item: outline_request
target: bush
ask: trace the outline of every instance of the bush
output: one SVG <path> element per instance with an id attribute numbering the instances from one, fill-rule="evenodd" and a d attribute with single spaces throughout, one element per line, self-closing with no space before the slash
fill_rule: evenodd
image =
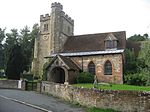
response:
<path id="1" fill-rule="evenodd" d="M 81 72 L 77 78 L 77 83 L 93 83 L 94 81 L 94 75 L 89 73 L 90 72 Z"/>
<path id="2" fill-rule="evenodd" d="M 29 81 L 32 81 L 33 79 L 33 74 L 23 74 L 22 73 L 21 78 L 25 79 Z"/>
<path id="3" fill-rule="evenodd" d="M 145 76 L 145 73 L 144 75 L 141 71 L 141 73 L 137 73 L 129 74 L 125 75 L 125 83 L 133 85 L 144 86 L 146 85 L 147 80 Z"/>

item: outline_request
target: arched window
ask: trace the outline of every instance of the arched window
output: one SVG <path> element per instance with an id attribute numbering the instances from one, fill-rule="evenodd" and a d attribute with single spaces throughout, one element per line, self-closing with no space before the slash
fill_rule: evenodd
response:
<path id="1" fill-rule="evenodd" d="M 105 66 L 104 64 L 105 75 L 112 75 L 112 65 L 110 61 L 106 61 Z"/>
<path id="2" fill-rule="evenodd" d="M 93 74 L 94 76 L 95 74 L 95 64 L 91 61 L 88 65 L 88 69 L 89 73 Z"/>

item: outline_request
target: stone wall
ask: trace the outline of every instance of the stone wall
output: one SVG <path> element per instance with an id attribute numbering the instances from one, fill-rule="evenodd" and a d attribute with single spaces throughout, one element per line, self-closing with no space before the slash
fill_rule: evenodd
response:
<path id="1" fill-rule="evenodd" d="M 24 83 L 20 82 L 18 81 L 20 80 L 0 80 L 0 88 L 4 88 L 13 89 L 20 89 L 24 86 L 21 85 Z"/>
<path id="2" fill-rule="evenodd" d="M 95 64 L 96 74 L 99 81 L 100 82 L 106 82 L 111 83 L 122 84 L 123 82 L 123 59 L 122 54 L 111 54 L 107 55 L 103 55 L 89 56 L 77 57 L 73 57 L 71 58 L 76 64 L 80 66 L 81 69 L 83 65 L 83 71 L 88 71 L 88 65 L 91 61 Z M 104 72 L 104 65 L 106 61 L 108 61 L 109 60 L 111 62 L 112 66 L 112 75 L 105 75 Z"/>
<path id="3" fill-rule="evenodd" d="M 105 90 L 89 89 L 74 87 L 70 85 L 58 84 L 47 82 L 42 82 L 40 88 L 41 86 L 41 92 L 43 93 L 47 93 L 60 98 L 67 100 L 68 101 L 81 103 L 79 104 L 90 107 L 107 108 L 111 108 L 115 110 L 127 112 L 150 112 L 150 92 L 146 92 L 128 91 L 119 91 Z"/>

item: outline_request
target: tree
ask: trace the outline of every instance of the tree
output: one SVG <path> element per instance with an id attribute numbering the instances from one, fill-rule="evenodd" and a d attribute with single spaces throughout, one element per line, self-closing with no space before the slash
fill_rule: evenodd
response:
<path id="1" fill-rule="evenodd" d="M 125 72 L 126 74 L 130 73 L 134 73 L 137 72 L 137 63 L 135 62 L 137 62 L 134 52 L 129 49 L 126 49 L 125 52 L 125 60 L 126 58 L 125 65 Z"/>
<path id="2" fill-rule="evenodd" d="M 148 40 L 148 34 L 146 32 L 142 37 L 139 33 L 138 36 L 136 33 L 135 35 L 128 38 L 127 40 L 134 41 L 144 41 Z"/>
<path id="3" fill-rule="evenodd" d="M 21 30 L 20 41 L 19 41 L 23 51 L 23 54 L 25 59 L 24 60 L 24 68 L 23 66 L 24 70 L 29 71 L 29 70 L 31 66 L 33 51 L 34 44 L 34 40 L 37 36 L 39 31 L 39 27 L 38 24 L 34 24 L 31 33 L 28 27 L 27 26 L 23 27 L 25 28 Z"/>
<path id="4" fill-rule="evenodd" d="M 13 29 L 12 28 L 11 33 L 6 33 L 6 40 L 4 44 L 4 50 L 5 56 L 4 57 L 5 65 L 6 67 L 6 62 L 7 62 L 10 50 L 14 45 L 19 44 L 19 37 L 18 30 L 17 29 Z"/>
<path id="5" fill-rule="evenodd" d="M 20 33 L 21 33 L 19 42 L 21 46 L 24 57 L 24 62 L 23 66 L 24 64 L 23 68 L 24 70 L 29 71 L 29 68 L 31 61 L 32 48 L 31 44 L 32 38 L 31 37 L 29 28 L 26 26 L 25 25 L 24 29 L 22 29 Z"/>
<path id="6" fill-rule="evenodd" d="M 143 64 L 143 66 L 140 66 L 141 71 L 144 73 L 147 80 L 146 83 L 146 85 L 150 85 L 150 41 L 145 41 L 147 42 L 143 42 L 141 47 L 141 51 L 140 51 L 138 59 L 141 60 L 142 60 Z"/>
<path id="7" fill-rule="evenodd" d="M 3 41 L 5 37 L 5 29 L 1 29 L 0 27 L 0 69 L 4 69 L 4 50 Z"/>
<path id="8" fill-rule="evenodd" d="M 20 75 L 23 70 L 23 57 L 21 47 L 17 44 L 13 46 L 11 47 L 13 48 L 11 48 L 9 53 L 6 67 L 6 72 L 5 70 L 6 76 L 9 78 L 7 79 L 19 80 L 20 79 Z"/>

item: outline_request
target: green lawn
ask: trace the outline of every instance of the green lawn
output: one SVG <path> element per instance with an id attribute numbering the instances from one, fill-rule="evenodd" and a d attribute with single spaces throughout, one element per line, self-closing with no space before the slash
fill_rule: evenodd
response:
<path id="1" fill-rule="evenodd" d="M 7 80 L 7 78 L 0 78 L 0 80 Z"/>
<path id="2" fill-rule="evenodd" d="M 116 111 L 111 109 L 101 109 L 93 107 L 94 108 L 90 108 L 86 111 L 89 112 L 118 112 L 120 111 Z"/>
<path id="3" fill-rule="evenodd" d="M 150 91 L 150 86 L 135 86 L 131 85 L 119 84 L 112 84 L 111 86 L 105 85 L 100 85 L 99 84 L 98 89 L 111 90 L 130 90 L 143 91 Z M 74 86 L 86 88 L 93 88 L 93 84 L 88 84 L 90 83 L 86 84 L 74 84 Z"/>

